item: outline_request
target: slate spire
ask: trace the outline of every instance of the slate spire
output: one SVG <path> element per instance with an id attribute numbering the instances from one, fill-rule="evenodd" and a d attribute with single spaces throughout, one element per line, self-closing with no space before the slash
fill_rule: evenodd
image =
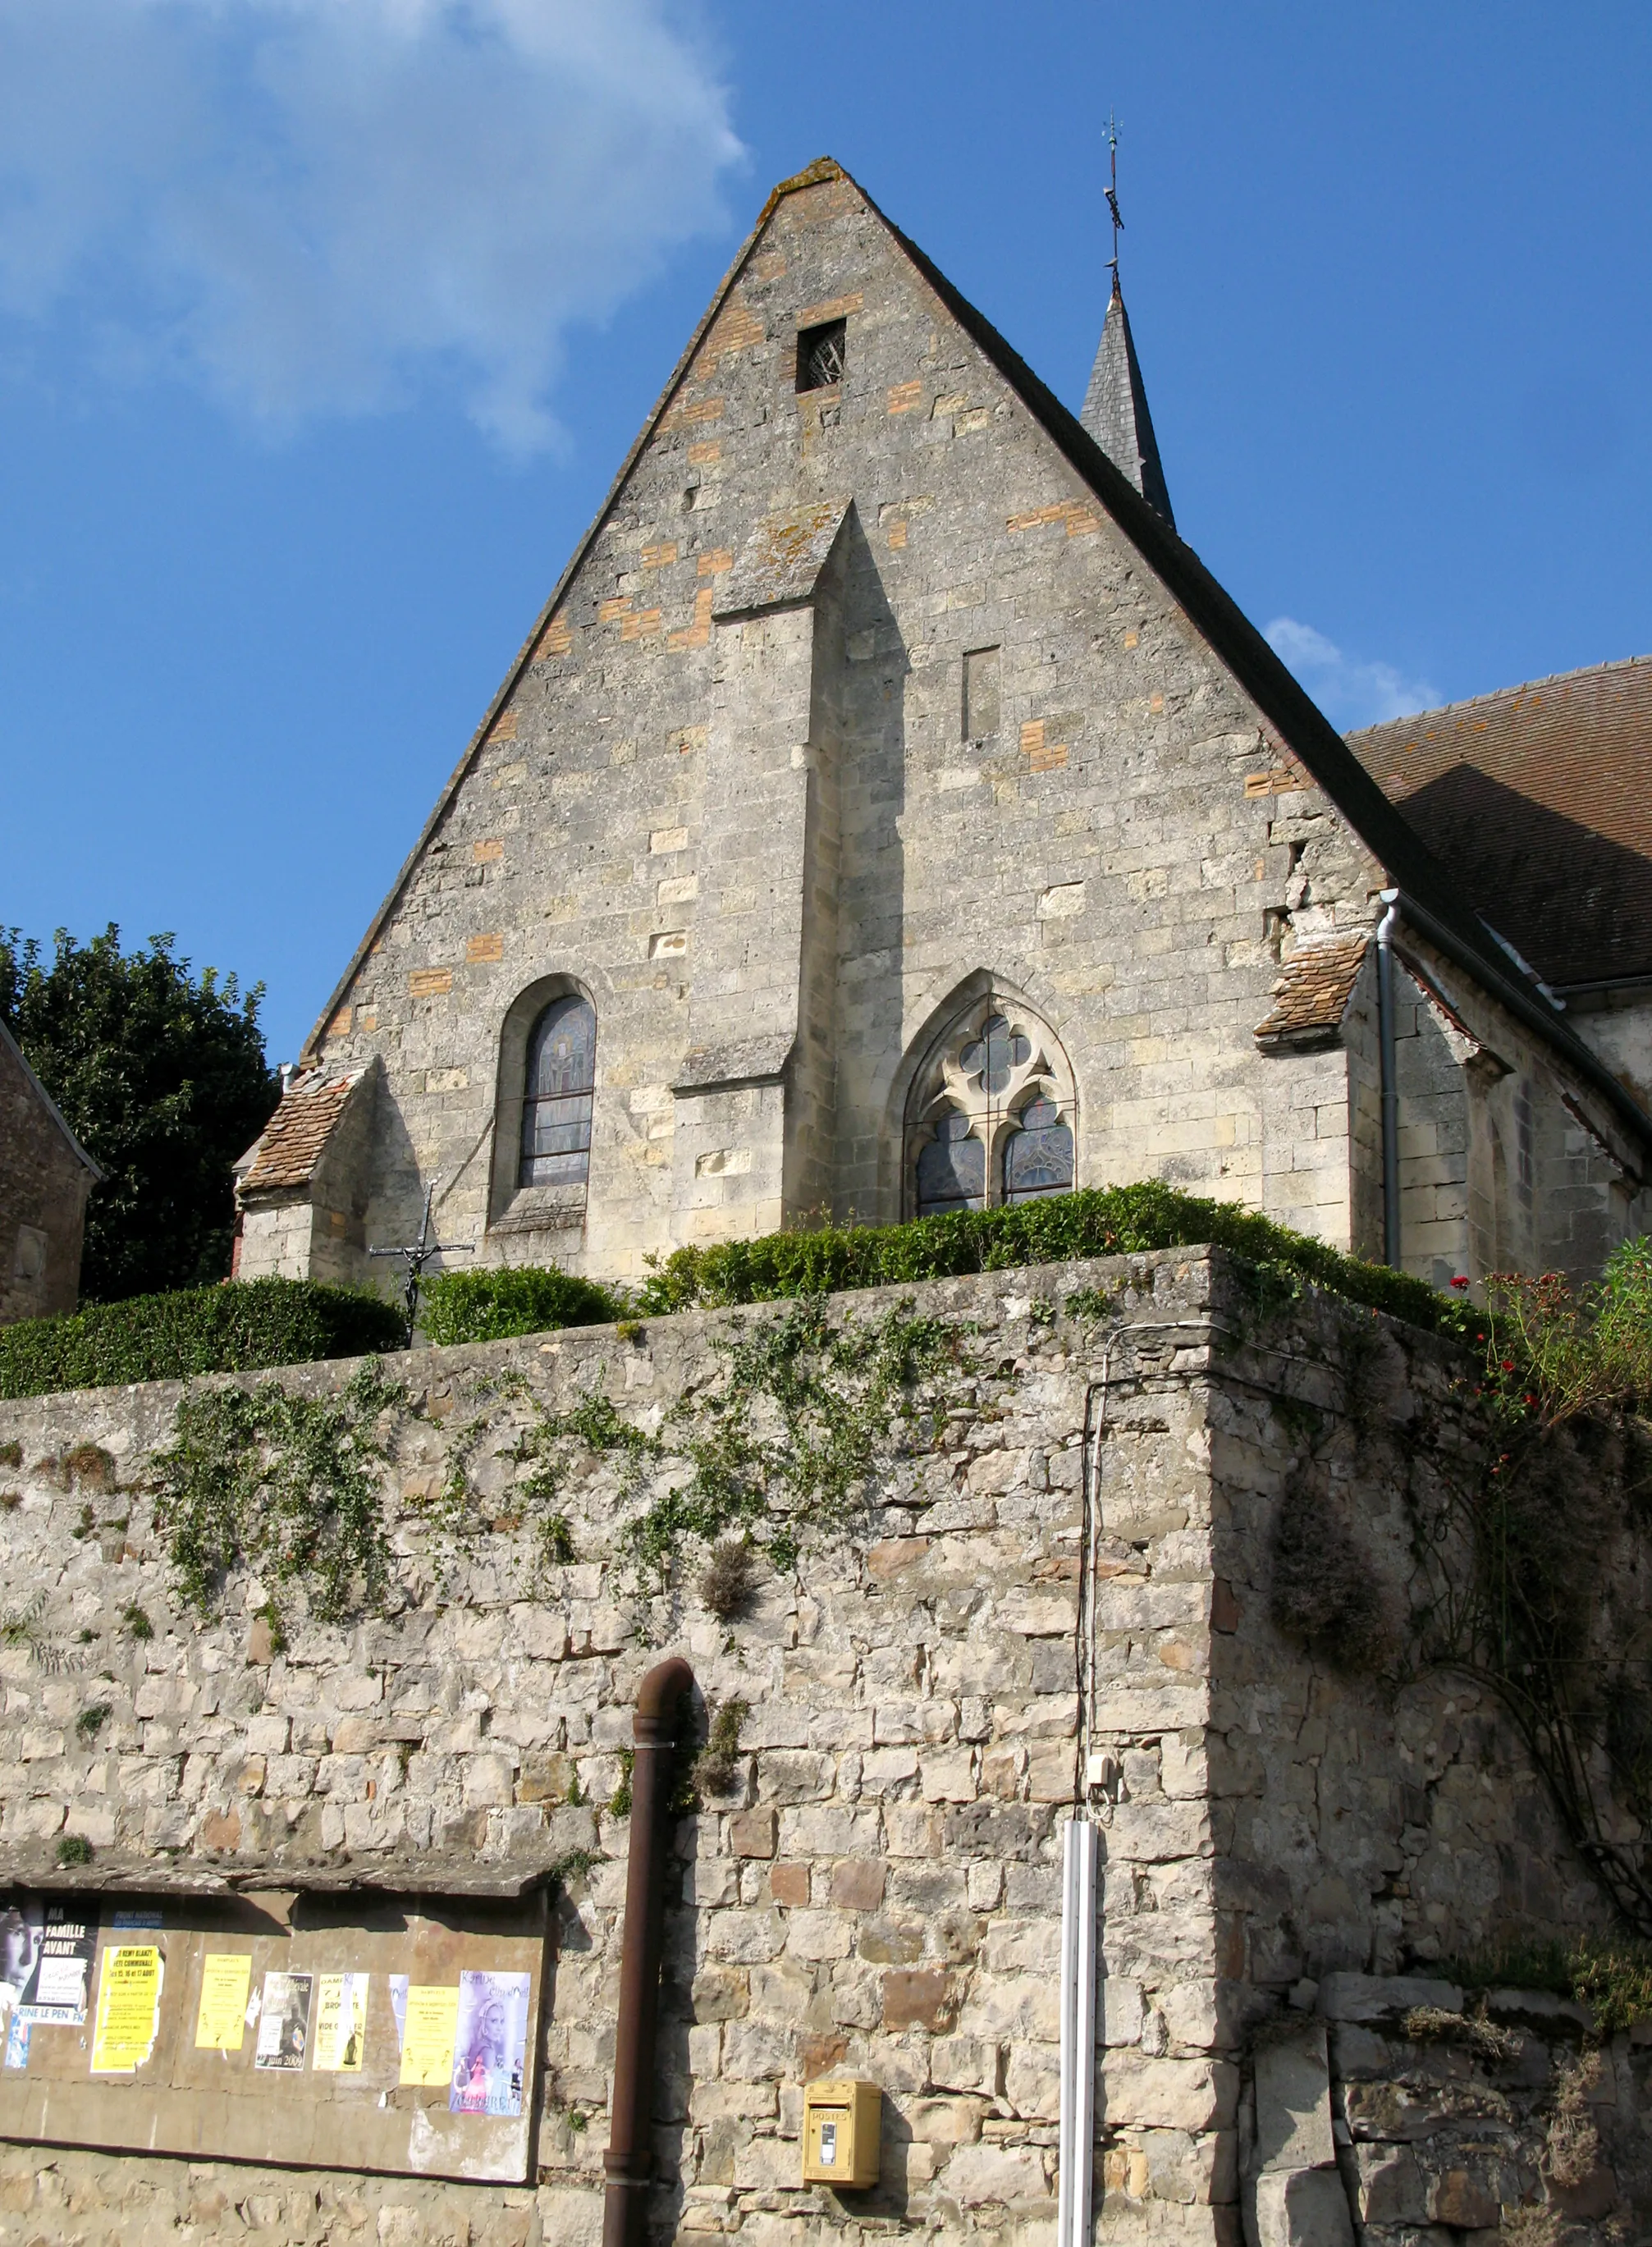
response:
<path id="1" fill-rule="evenodd" d="M 1124 302 L 1115 266 L 1112 291 L 1080 420 L 1109 458 L 1173 530 L 1175 523 Z"/>

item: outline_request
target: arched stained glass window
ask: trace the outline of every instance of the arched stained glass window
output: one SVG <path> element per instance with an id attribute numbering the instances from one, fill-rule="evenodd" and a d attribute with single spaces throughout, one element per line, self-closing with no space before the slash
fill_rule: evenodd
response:
<path id="1" fill-rule="evenodd" d="M 1072 1188 L 1074 1156 L 1072 1132 L 1054 1101 L 1040 1096 L 1021 1110 L 1016 1125 L 1006 1143 L 1004 1156 L 1004 1199 L 1008 1204 L 1066 1192 Z"/>
<path id="2" fill-rule="evenodd" d="M 576 994 L 555 999 L 536 1019 L 527 1046 L 519 1183 L 523 1186 L 583 1184 L 588 1178 L 597 1021 L 590 1003 Z"/>
<path id="3" fill-rule="evenodd" d="M 990 1208 L 1071 1192 L 1075 1186 L 1077 1099 L 1071 1069 L 1055 1034 L 1019 998 L 989 988 L 965 1005 L 933 1038 L 910 1083 L 906 1099 L 905 1209 L 920 1218 L 950 1210 Z"/>
<path id="4" fill-rule="evenodd" d="M 968 1119 L 959 1112 L 944 1115 L 936 1126 L 934 1138 L 919 1151 L 917 1165 L 918 1215 L 925 1217 L 963 1209 L 979 1209 L 985 1206 L 986 1151 L 980 1138 L 970 1137 Z"/>

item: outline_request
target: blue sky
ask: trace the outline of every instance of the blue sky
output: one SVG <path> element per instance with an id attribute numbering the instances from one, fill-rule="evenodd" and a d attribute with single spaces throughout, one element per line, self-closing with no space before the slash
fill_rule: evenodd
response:
<path id="1" fill-rule="evenodd" d="M 1342 725 L 1652 647 L 1652 201 L 1647 184 L 1652 10 L 1625 3 L 1556 10 L 1507 0 L 1326 8 L 1321 0 L 1187 1 L 780 8 L 761 0 L 0 0 L 0 925 L 174 932 L 193 960 L 264 982 L 271 1058 L 295 1054 L 770 184 L 823 152 L 837 155 L 1072 403 L 1080 400 L 1105 299 L 1104 120 L 1120 116 L 1124 280 L 1179 527 Z"/>

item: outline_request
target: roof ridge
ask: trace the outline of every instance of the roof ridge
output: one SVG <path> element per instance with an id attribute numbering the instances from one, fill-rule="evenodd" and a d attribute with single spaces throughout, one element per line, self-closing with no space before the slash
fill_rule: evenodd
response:
<path id="1" fill-rule="evenodd" d="M 1545 675 L 1449 703 L 1398 715 L 1350 732 L 1344 738 L 1350 742 L 1429 718 L 1443 717 L 1541 688 L 1566 684 L 1587 677 L 1652 665 L 1652 652 L 1578 666 L 1571 671 Z"/>

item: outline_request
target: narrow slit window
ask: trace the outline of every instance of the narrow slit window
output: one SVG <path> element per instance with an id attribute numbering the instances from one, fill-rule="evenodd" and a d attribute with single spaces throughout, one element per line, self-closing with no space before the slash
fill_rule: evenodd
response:
<path id="1" fill-rule="evenodd" d="M 846 322 L 841 319 L 799 331 L 795 387 L 801 393 L 836 386 L 843 377 L 846 346 Z"/>
<path id="2" fill-rule="evenodd" d="M 1000 728 L 1000 649 L 993 647 L 967 652 L 964 656 L 963 688 L 963 737 L 968 741 L 986 740 L 997 734 Z"/>
<path id="3" fill-rule="evenodd" d="M 588 1178 L 594 1082 L 595 1014 L 588 1000 L 571 994 L 555 1001 L 539 1015 L 529 1039 L 523 1105 L 519 1184 L 524 1186 L 583 1185 Z"/>

